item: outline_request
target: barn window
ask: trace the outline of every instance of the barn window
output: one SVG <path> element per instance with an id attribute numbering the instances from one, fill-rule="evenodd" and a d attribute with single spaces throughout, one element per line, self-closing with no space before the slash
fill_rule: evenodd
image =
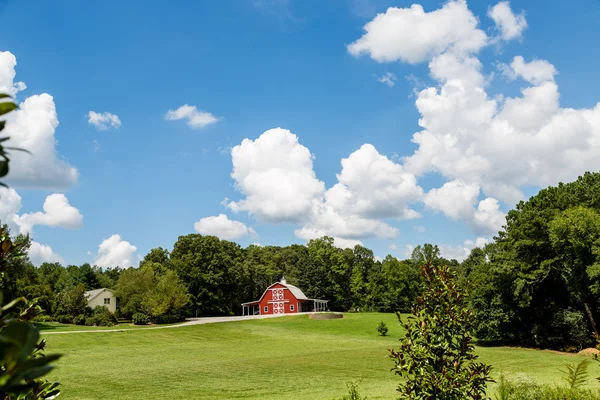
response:
<path id="1" fill-rule="evenodd" d="M 104 298 L 104 303 L 105 305 L 109 305 L 110 303 L 110 298 Z"/>
<path id="2" fill-rule="evenodd" d="M 268 306 L 264 306 L 264 311 L 265 313 L 268 312 Z"/>
<path id="3" fill-rule="evenodd" d="M 290 311 L 294 311 L 294 305 L 290 305 Z"/>

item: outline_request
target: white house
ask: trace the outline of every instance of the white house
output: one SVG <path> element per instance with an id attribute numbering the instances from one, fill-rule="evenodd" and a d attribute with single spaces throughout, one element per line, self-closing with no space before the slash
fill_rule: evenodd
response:
<path id="1" fill-rule="evenodd" d="M 109 289 L 105 288 L 102 288 L 93 290 L 86 291 L 84 295 L 87 300 L 89 307 L 93 309 L 98 306 L 105 306 L 113 313 L 116 311 L 117 301 L 113 291 Z"/>

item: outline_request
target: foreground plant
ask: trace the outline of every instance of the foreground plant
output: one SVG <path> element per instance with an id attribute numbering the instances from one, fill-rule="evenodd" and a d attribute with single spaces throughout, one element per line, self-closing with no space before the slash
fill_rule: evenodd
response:
<path id="1" fill-rule="evenodd" d="M 397 387 L 402 399 L 421 400 L 447 400 L 486 399 L 486 384 L 493 381 L 489 375 L 492 367 L 476 361 L 477 357 L 474 353 L 474 348 L 469 330 L 472 322 L 472 313 L 465 305 L 465 294 L 460 288 L 455 278 L 448 267 L 425 264 L 420 268 L 425 287 L 423 292 L 417 299 L 411 314 L 404 325 L 398 312 L 398 321 L 405 326 L 406 334 L 398 350 L 390 350 L 390 356 L 396 364 L 392 371 L 406 379 Z"/>
<path id="2" fill-rule="evenodd" d="M 59 355 L 45 355 L 44 351 L 46 344 L 45 340 L 40 340 L 39 333 L 30 321 L 43 312 L 36 300 L 30 301 L 24 298 L 18 298 L 5 305 L 0 291 L 0 400 L 23 400 L 52 399 L 57 397 L 60 393 L 57 383 L 48 382 L 40 379 L 53 368 L 51 363 L 59 358 Z M 25 243 L 21 241 L 13 241 L 6 227 L 0 226 L 0 289 L 5 271 L 12 267 L 17 260 L 25 256 L 27 248 Z M 7 150 L 22 150 L 3 146 L 8 137 L 0 138 L 0 177 L 5 177 L 9 171 L 9 155 Z M 17 108 L 17 105 L 10 101 L 1 101 L 0 106 L 0 116 Z M 0 132 L 5 128 L 5 121 L 0 121 Z M 5 94 L 0 94 L 0 99 L 6 99 L 10 97 Z M 1 181 L 0 185 L 6 187 Z"/>

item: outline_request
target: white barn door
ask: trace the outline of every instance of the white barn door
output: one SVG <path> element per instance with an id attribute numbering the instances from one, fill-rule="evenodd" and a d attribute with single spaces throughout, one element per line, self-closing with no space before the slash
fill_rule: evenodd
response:
<path id="1" fill-rule="evenodd" d="M 273 310 L 274 314 L 285 314 L 285 303 L 283 302 L 276 302 L 274 303 L 273 304 Z"/>

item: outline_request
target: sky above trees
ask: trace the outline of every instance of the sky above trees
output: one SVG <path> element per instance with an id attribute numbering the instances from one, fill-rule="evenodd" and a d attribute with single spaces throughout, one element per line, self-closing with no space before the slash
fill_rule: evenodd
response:
<path id="1" fill-rule="evenodd" d="M 184 2 L 174 6 L 158 1 L 108 2 L 91 6 L 65 0 L 32 6 L 16 1 L 4 2 L 0 8 L 7 32 L 0 45 L 0 90 L 15 95 L 21 109 L 10 115 L 6 130 L 14 146 L 28 148 L 34 156 L 15 152 L 8 181 L 13 188 L 0 192 L 0 219 L 17 232 L 33 234 L 30 256 L 34 262 L 95 263 L 103 267 L 135 265 L 152 247 L 170 247 L 180 235 L 195 232 L 214 235 L 243 244 L 286 245 L 328 235 L 342 248 L 362 242 L 380 256 L 408 257 L 413 247 L 424 242 L 438 243 L 444 257 L 463 259 L 474 246 L 485 244 L 502 227 L 506 211 L 544 187 L 600 169 L 600 81 L 597 76 L 600 3 L 594 0 L 568 4 L 527 1 L 498 2 L 428 1 L 413 5 L 403 1 L 365 0 L 331 1 L 250 0 L 246 2 Z"/>

